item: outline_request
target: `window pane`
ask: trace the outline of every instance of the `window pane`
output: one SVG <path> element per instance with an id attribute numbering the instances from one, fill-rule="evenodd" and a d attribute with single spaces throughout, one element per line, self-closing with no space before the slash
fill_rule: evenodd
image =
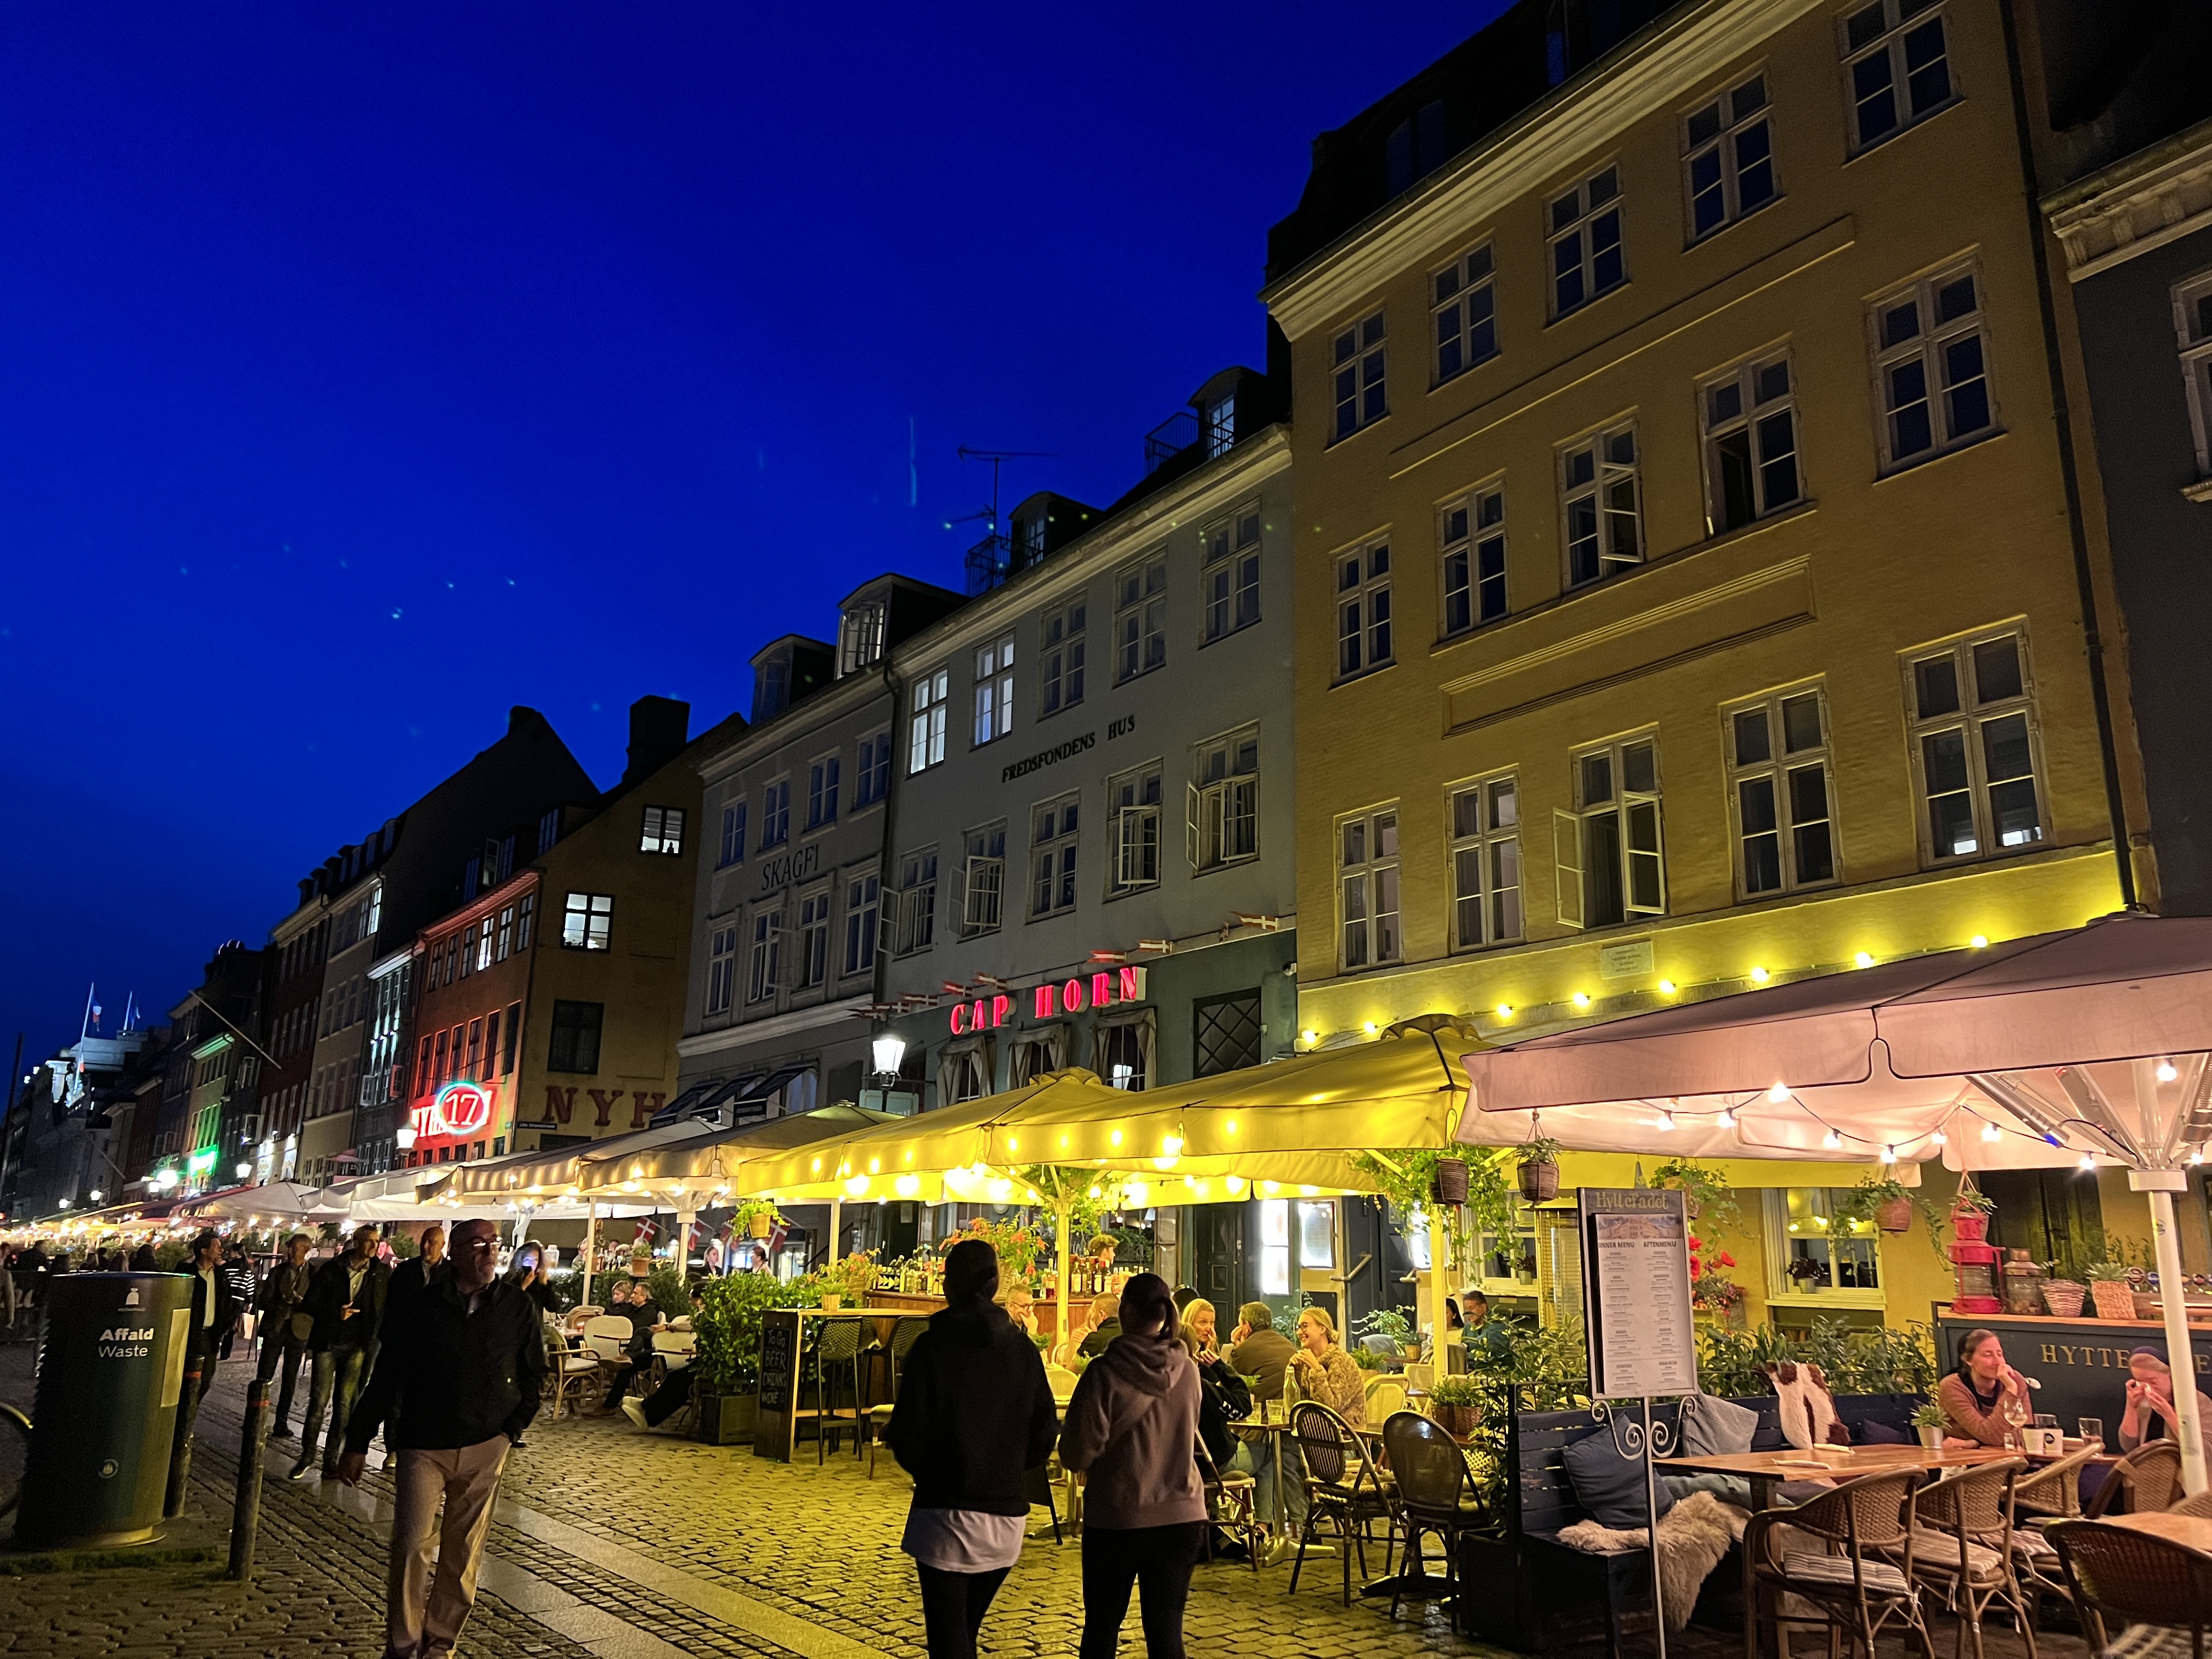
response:
<path id="1" fill-rule="evenodd" d="M 1399 850 L 1395 813 L 1379 814 L 1375 820 L 1375 855 L 1378 858 L 1395 857 Z"/>
<path id="2" fill-rule="evenodd" d="M 1584 756 L 1582 766 L 1582 803 L 1585 805 L 1601 804 L 1613 799 L 1612 763 L 1608 752 Z"/>
<path id="3" fill-rule="evenodd" d="M 1622 750 L 1623 785 L 1626 790 L 1639 793 L 1651 793 L 1656 791 L 1656 746 L 1648 740 L 1626 745 Z"/>
<path id="4" fill-rule="evenodd" d="M 1964 732 L 1956 729 L 1930 735 L 1923 739 L 1923 758 L 1928 791 L 1932 847 L 1938 856 L 1961 856 L 1978 851 L 1968 785 Z"/>
<path id="5" fill-rule="evenodd" d="M 1366 826 L 1364 818 L 1346 823 L 1343 829 L 1343 865 L 1348 867 L 1365 862 Z"/>
<path id="6" fill-rule="evenodd" d="M 1918 716 L 1924 719 L 1957 712 L 1960 706 L 1955 660 L 1948 655 L 1917 663 L 1914 666 Z"/>
<path id="7" fill-rule="evenodd" d="M 1820 746 L 1821 737 L 1819 697 L 1816 693 L 1808 693 L 1784 700 L 1781 706 L 1785 750 L 1793 753 Z"/>
<path id="8" fill-rule="evenodd" d="M 1469 789 L 1459 793 L 1452 798 L 1453 834 L 1456 836 L 1467 836 L 1480 833 L 1483 828 L 1480 791 Z"/>
<path id="9" fill-rule="evenodd" d="M 2027 717 L 2022 713 L 1985 722 L 1982 728 L 1986 775 L 1992 784 L 2031 775 L 2032 770 Z"/>
<path id="10" fill-rule="evenodd" d="M 1521 933 L 1520 875 L 1517 840 L 1508 839 L 1492 843 L 1492 939 L 1502 940 L 1518 938 Z"/>
<path id="11" fill-rule="evenodd" d="M 1763 762 L 1771 758 L 1771 739 L 1767 712 L 1764 708 L 1740 711 L 1734 718 L 1735 761 L 1740 765 Z"/>
<path id="12" fill-rule="evenodd" d="M 1777 830 L 1773 780 L 1765 777 L 1743 781 L 1739 787 L 1739 805 L 1743 849 L 1745 889 L 1749 894 L 1778 890 L 1782 885 L 1779 838 Z"/>
<path id="13" fill-rule="evenodd" d="M 1483 943 L 1482 855 L 1480 848 L 1461 848 L 1455 855 L 1455 928 L 1458 942 L 1463 945 Z"/>
<path id="14" fill-rule="evenodd" d="M 2021 696 L 2023 688 L 2017 641 L 2012 635 L 1978 644 L 1972 649 L 1978 702 L 1989 703 Z"/>
<path id="15" fill-rule="evenodd" d="M 1515 781 L 1504 779 L 1490 786 L 1491 827 L 1495 830 L 1510 829 L 1517 823 L 1517 793 Z"/>
<path id="16" fill-rule="evenodd" d="M 1832 878 L 1834 871 L 1830 824 L 1823 823 L 1798 826 L 1793 832 L 1797 879 L 1804 884 Z"/>

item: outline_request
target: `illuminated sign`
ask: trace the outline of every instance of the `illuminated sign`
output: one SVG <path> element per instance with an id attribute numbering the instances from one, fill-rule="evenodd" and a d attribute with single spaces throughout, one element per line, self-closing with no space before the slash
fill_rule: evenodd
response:
<path id="1" fill-rule="evenodd" d="M 1057 982 L 1042 983 L 1028 991 L 1033 1018 L 1038 1019 L 1146 1000 L 1147 968 L 1138 965 L 1126 965 Z M 956 1003 L 950 1011 L 951 1032 L 956 1036 L 1006 1025 L 1015 1010 L 1016 998 L 1003 992 L 988 998 Z"/>
<path id="2" fill-rule="evenodd" d="M 188 1172 L 197 1175 L 211 1169 L 217 1155 L 218 1148 L 209 1147 L 191 1153 L 187 1163 Z"/>
<path id="3" fill-rule="evenodd" d="M 490 1087 L 466 1079 L 452 1082 L 440 1090 L 428 1105 L 416 1109 L 412 1115 L 417 1136 L 466 1135 L 480 1131 L 489 1124 L 493 1114 L 493 1096 Z"/>

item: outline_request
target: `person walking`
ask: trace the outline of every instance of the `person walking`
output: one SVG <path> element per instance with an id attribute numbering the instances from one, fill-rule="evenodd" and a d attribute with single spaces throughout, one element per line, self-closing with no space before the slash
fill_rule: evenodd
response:
<path id="1" fill-rule="evenodd" d="M 1000 1264 L 990 1243 L 972 1237 L 955 1243 L 945 1257 L 945 1308 L 934 1314 L 907 1356 L 885 1439 L 897 1461 L 915 1479 L 914 1494 L 901 1548 L 916 1561 L 930 1659 L 975 1659 L 977 1635 L 993 1599 L 1021 1553 L 1030 1507 L 1024 1474 L 1044 1467 L 1059 1427 L 1041 1353 L 996 1303 Z"/>
<path id="2" fill-rule="evenodd" d="M 348 1251 L 322 1266 L 311 1284 L 307 1304 L 314 1319 L 310 1342 L 313 1377 L 300 1457 L 289 1474 L 289 1479 L 302 1480 L 317 1464 L 316 1442 L 327 1407 L 331 1415 L 321 1456 L 323 1476 L 333 1477 L 349 1418 L 362 1383 L 367 1352 L 374 1342 L 386 1302 L 390 1269 L 376 1257 L 377 1228 L 366 1224 L 354 1233 Z"/>
<path id="3" fill-rule="evenodd" d="M 386 1659 L 424 1659 L 453 1655 L 472 1607 L 483 1544 L 506 1456 L 538 1410 L 546 1363 L 540 1313 L 520 1286 L 497 1279 L 497 1225 L 480 1218 L 453 1227 L 452 1260 L 430 1272 L 422 1290 L 404 1298 L 383 1333 L 377 1367 L 347 1427 L 337 1477 L 350 1486 L 362 1480 L 369 1442 L 382 1430 L 396 1465 L 389 1566 Z"/>
<path id="4" fill-rule="evenodd" d="M 1092 1360 L 1075 1388 L 1060 1441 L 1061 1462 L 1086 1475 L 1083 1555 L 1085 1625 L 1079 1645 L 1080 1659 L 1114 1659 L 1133 1581 L 1139 1593 L 1143 1627 L 1149 1659 L 1183 1659 L 1182 1615 L 1207 1516 L 1194 1453 L 1201 1395 L 1197 1366 L 1181 1341 L 1170 1288 L 1158 1275 L 1145 1272 L 1129 1279 L 1121 1295 L 1121 1335 Z"/>
<path id="5" fill-rule="evenodd" d="M 308 1260 L 313 1240 L 306 1233 L 295 1233 L 288 1239 L 285 1255 L 264 1282 L 260 1296 L 262 1346 L 256 1377 L 264 1383 L 282 1374 L 270 1438 L 291 1439 L 290 1416 L 299 1370 L 313 1330 L 313 1316 L 303 1308 L 313 1276 Z"/>
<path id="6" fill-rule="evenodd" d="M 222 1328 L 218 1358 L 226 1360 L 231 1358 L 235 1340 L 247 1314 L 257 1308 L 259 1285 L 250 1254 L 242 1243 L 227 1249 L 222 1271 L 228 1284 L 234 1311 L 230 1322 Z M 123 1262 L 118 1252 L 115 1269 L 120 1270 Z"/>

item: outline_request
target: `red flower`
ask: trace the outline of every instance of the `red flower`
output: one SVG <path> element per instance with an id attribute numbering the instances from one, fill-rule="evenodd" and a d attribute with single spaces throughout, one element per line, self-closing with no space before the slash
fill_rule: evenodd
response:
<path id="1" fill-rule="evenodd" d="M 1693 1280 L 1703 1276 L 1702 1262 L 1698 1257 L 1692 1255 L 1689 1261 L 1690 1274 Z"/>
<path id="2" fill-rule="evenodd" d="M 1693 1253 L 1701 1250 L 1703 1247 L 1701 1240 L 1693 1235 L 1687 1237 L 1688 1249 Z"/>
<path id="3" fill-rule="evenodd" d="M 1717 1265 L 1722 1267 L 1731 1268 L 1738 1265 L 1731 1255 L 1723 1250 L 1718 1254 L 1716 1259 Z"/>

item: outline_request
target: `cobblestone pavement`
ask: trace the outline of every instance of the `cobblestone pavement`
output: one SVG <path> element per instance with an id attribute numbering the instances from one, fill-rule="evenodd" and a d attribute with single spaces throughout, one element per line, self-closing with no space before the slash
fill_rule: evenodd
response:
<path id="1" fill-rule="evenodd" d="M 790 1466 L 757 1459 L 749 1447 L 714 1448 L 632 1428 L 625 1418 L 539 1419 L 508 1463 L 464 1655 L 571 1659 L 675 1659 L 683 1654 L 769 1659 L 860 1659 L 868 1653 L 921 1656 L 923 1632 L 910 1562 L 896 1549 L 911 1487 L 886 1455 L 872 1480 L 848 1450 L 817 1469 L 811 1449 Z M 145 1659 L 366 1659 L 380 1652 L 390 1478 L 376 1472 L 356 1491 L 282 1480 L 290 1443 L 280 1443 L 265 1485 L 254 1583 L 246 1588 L 224 1582 L 219 1565 L 138 1569 L 0 1580 L 0 1655 Z M 1186 1622 L 1192 1652 L 1240 1659 L 1353 1659 L 1354 1655 L 1503 1656 L 1453 1635 L 1441 1609 L 1408 1607 L 1395 1623 L 1383 1603 L 1341 1604 L 1339 1562 L 1311 1560 L 1293 1598 L 1287 1568 L 1218 1562 L 1198 1569 Z M 1081 1622 L 1079 1547 L 1055 1547 L 1038 1510 L 1039 1529 L 994 1605 L 983 1635 L 987 1652 L 1042 1659 L 1074 1655 Z M 192 1503 L 207 1515 L 228 1515 L 248 1367 L 226 1364 L 202 1415 Z M 1726 1632 L 1692 1631 L 1669 1645 L 1679 1659 L 1734 1659 L 1739 1644 Z M 0 1399 L 27 1399 L 27 1348 L 0 1346 Z M 2045 1638 L 2045 1659 L 2081 1659 L 2078 1640 Z M 1990 1659 L 2009 1659 L 2023 1651 L 2008 1633 L 1992 1633 Z M 1133 1607 L 1123 1651 L 1142 1651 Z"/>

